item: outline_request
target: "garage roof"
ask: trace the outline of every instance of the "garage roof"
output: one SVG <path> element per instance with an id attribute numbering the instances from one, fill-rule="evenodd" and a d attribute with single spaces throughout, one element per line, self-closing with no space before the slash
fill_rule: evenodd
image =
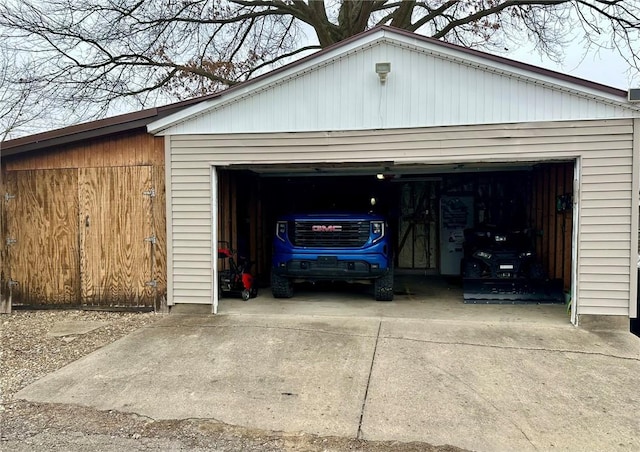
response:
<path id="1" fill-rule="evenodd" d="M 34 151 L 60 145 L 68 144 L 88 139 L 95 138 L 138 129 L 145 129 L 149 123 L 176 112 L 183 108 L 206 99 L 212 96 L 206 96 L 168 105 L 120 115 L 75 125 L 5 141 L 0 144 L 0 149 L 2 157 L 8 156 L 25 152 Z"/>

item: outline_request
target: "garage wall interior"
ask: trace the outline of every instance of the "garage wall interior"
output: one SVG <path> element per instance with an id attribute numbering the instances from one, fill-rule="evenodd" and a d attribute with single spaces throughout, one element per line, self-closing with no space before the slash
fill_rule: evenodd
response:
<path id="1" fill-rule="evenodd" d="M 4 189 L 3 210 L 3 228 L 7 239 L 2 267 L 3 287 L 8 287 L 13 306 L 75 306 L 102 308 L 129 308 L 154 309 L 166 292 L 166 241 L 164 183 L 164 140 L 152 137 L 143 130 L 6 157 L 2 160 Z"/>

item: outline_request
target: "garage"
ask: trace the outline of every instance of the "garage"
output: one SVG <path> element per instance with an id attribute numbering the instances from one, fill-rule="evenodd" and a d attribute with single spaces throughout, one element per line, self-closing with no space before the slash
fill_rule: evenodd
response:
<path id="1" fill-rule="evenodd" d="M 623 322 L 636 317 L 635 252 L 637 246 L 638 142 L 637 126 L 638 106 L 626 100 L 626 92 L 382 26 L 150 124 L 149 132 L 164 137 L 167 167 L 168 277 L 168 303 L 210 304 L 217 310 L 216 276 L 219 263 L 213 251 L 220 240 L 247 251 L 261 280 L 269 273 L 274 220 L 280 213 L 302 205 L 324 208 L 340 202 L 349 210 L 375 197 L 393 227 L 397 270 L 408 273 L 460 276 L 460 231 L 443 231 L 442 202 L 452 198 L 468 203 L 469 227 L 491 222 L 527 228 L 545 271 L 571 296 L 573 324 L 582 316 L 602 316 Z M 385 77 L 380 76 L 378 63 L 384 63 Z"/>

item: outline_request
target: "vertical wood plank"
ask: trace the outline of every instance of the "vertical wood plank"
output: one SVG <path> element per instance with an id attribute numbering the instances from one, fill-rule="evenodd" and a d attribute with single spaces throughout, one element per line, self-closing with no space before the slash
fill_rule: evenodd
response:
<path id="1" fill-rule="evenodd" d="M 549 271 L 549 265 L 548 258 L 549 254 L 548 241 L 548 221 L 547 209 L 548 187 L 548 183 L 547 174 L 543 167 L 541 169 L 541 199 L 540 203 L 541 207 L 541 220 L 540 227 L 542 231 L 541 240 L 542 246 L 540 255 L 545 271 Z"/>
<path id="2" fill-rule="evenodd" d="M 564 240 L 564 247 L 563 258 L 564 262 L 563 275 L 564 289 L 568 292 L 571 288 L 572 280 L 572 258 L 573 236 L 573 202 L 571 208 L 571 209 L 564 213 L 563 218 Z M 564 192 L 574 196 L 573 189 L 574 167 L 574 163 L 569 163 L 565 165 Z"/>
<path id="3" fill-rule="evenodd" d="M 256 273 L 259 278 L 267 278 L 270 268 L 269 255 L 268 251 L 270 248 L 266 245 L 267 241 L 270 237 L 268 225 L 268 220 L 265 216 L 264 202 L 261 195 L 262 193 L 262 182 L 258 177 L 256 180 L 256 191 L 255 195 L 257 199 L 257 220 L 256 237 L 258 246 L 256 260 Z"/>
<path id="4" fill-rule="evenodd" d="M 228 233 L 227 224 L 227 219 L 229 214 L 228 209 L 228 177 L 227 172 L 223 170 L 219 170 L 218 175 L 218 207 L 219 211 L 218 222 L 218 242 L 229 242 L 230 239 Z M 215 250 L 218 244 L 213 244 Z"/>
<path id="5" fill-rule="evenodd" d="M 563 278 L 564 272 L 564 251 L 565 245 L 564 222 L 566 215 L 565 211 L 559 213 L 556 206 L 555 223 L 555 241 L 556 243 L 554 256 L 555 260 L 555 266 L 554 278 Z M 556 201 L 557 203 L 557 197 L 564 194 L 565 180 L 565 169 L 566 165 L 556 165 Z"/>
<path id="6" fill-rule="evenodd" d="M 11 305 L 9 297 L 7 282 L 8 272 L 8 262 L 6 253 L 7 247 L 4 243 L 0 243 L 0 313 L 5 314 L 11 313 Z M 7 214 L 7 202 L 3 197 L 0 201 L 0 240 L 6 239 L 7 223 L 6 225 Z M 0 160 L 0 196 L 9 192 L 6 182 L 6 175 L 5 164 Z"/>
<path id="7" fill-rule="evenodd" d="M 251 271 L 257 274 L 258 248 L 258 237 L 257 233 L 258 225 L 258 185 L 257 178 L 252 177 L 247 181 L 248 195 L 248 235 L 249 259 L 253 264 Z"/>
<path id="8" fill-rule="evenodd" d="M 541 235 L 540 230 L 544 234 L 543 218 L 542 213 L 543 186 L 542 181 L 542 173 L 538 167 L 535 171 L 535 187 L 534 191 L 535 195 L 535 214 L 534 221 L 536 233 L 536 254 L 542 262 L 543 256 L 543 235 Z"/>
<path id="9" fill-rule="evenodd" d="M 134 136 L 126 140 L 126 143 L 121 143 L 120 146 L 124 153 L 123 160 L 126 166 L 136 165 L 138 163 L 137 154 L 137 149 L 139 141 L 139 136 Z"/>
<path id="10" fill-rule="evenodd" d="M 229 208 L 230 210 L 228 220 L 231 244 L 232 249 L 237 250 L 238 248 L 238 237 L 237 220 L 238 214 L 237 197 L 238 177 L 237 173 L 231 173 L 230 171 L 228 180 L 230 185 L 229 196 Z"/>
<path id="11" fill-rule="evenodd" d="M 153 230 L 157 240 L 155 251 L 154 273 L 153 277 L 157 283 L 157 293 L 159 297 L 166 296 L 167 288 L 167 258 L 166 254 L 167 248 L 166 225 L 166 216 L 165 214 L 166 200 L 165 173 L 163 165 L 156 165 L 152 167 L 153 169 L 153 183 L 156 193 L 156 197 L 152 200 L 153 216 Z"/>
<path id="12" fill-rule="evenodd" d="M 547 240 L 549 241 L 548 246 L 548 250 L 549 254 L 548 258 L 549 266 L 549 275 L 555 278 L 556 272 L 556 261 L 555 257 L 556 249 L 556 218 L 557 214 L 555 209 L 557 189 L 557 165 L 547 165 L 546 170 L 548 174 L 549 185 L 548 186 L 549 190 L 547 199 L 548 229 Z"/>

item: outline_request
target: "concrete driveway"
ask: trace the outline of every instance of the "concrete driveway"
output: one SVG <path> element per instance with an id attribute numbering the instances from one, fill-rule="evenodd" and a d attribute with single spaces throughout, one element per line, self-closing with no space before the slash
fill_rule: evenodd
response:
<path id="1" fill-rule="evenodd" d="M 23 389 L 16 397 L 32 401 L 87 405 L 98 409 L 131 412 L 157 419 L 208 418 L 231 424 L 263 429 L 355 437 L 376 440 L 421 441 L 436 445 L 447 444 L 479 451 L 592 450 L 640 450 L 640 340 L 627 332 L 589 331 L 569 325 L 563 306 L 513 306 L 441 304 L 429 314 L 423 300 L 402 296 L 392 303 L 376 303 L 353 295 L 350 302 L 315 293 L 302 294 L 298 302 L 273 300 L 268 294 L 246 303 L 224 299 L 218 316 L 207 315 L 209 307 L 177 309 L 165 318 L 87 356 Z"/>

